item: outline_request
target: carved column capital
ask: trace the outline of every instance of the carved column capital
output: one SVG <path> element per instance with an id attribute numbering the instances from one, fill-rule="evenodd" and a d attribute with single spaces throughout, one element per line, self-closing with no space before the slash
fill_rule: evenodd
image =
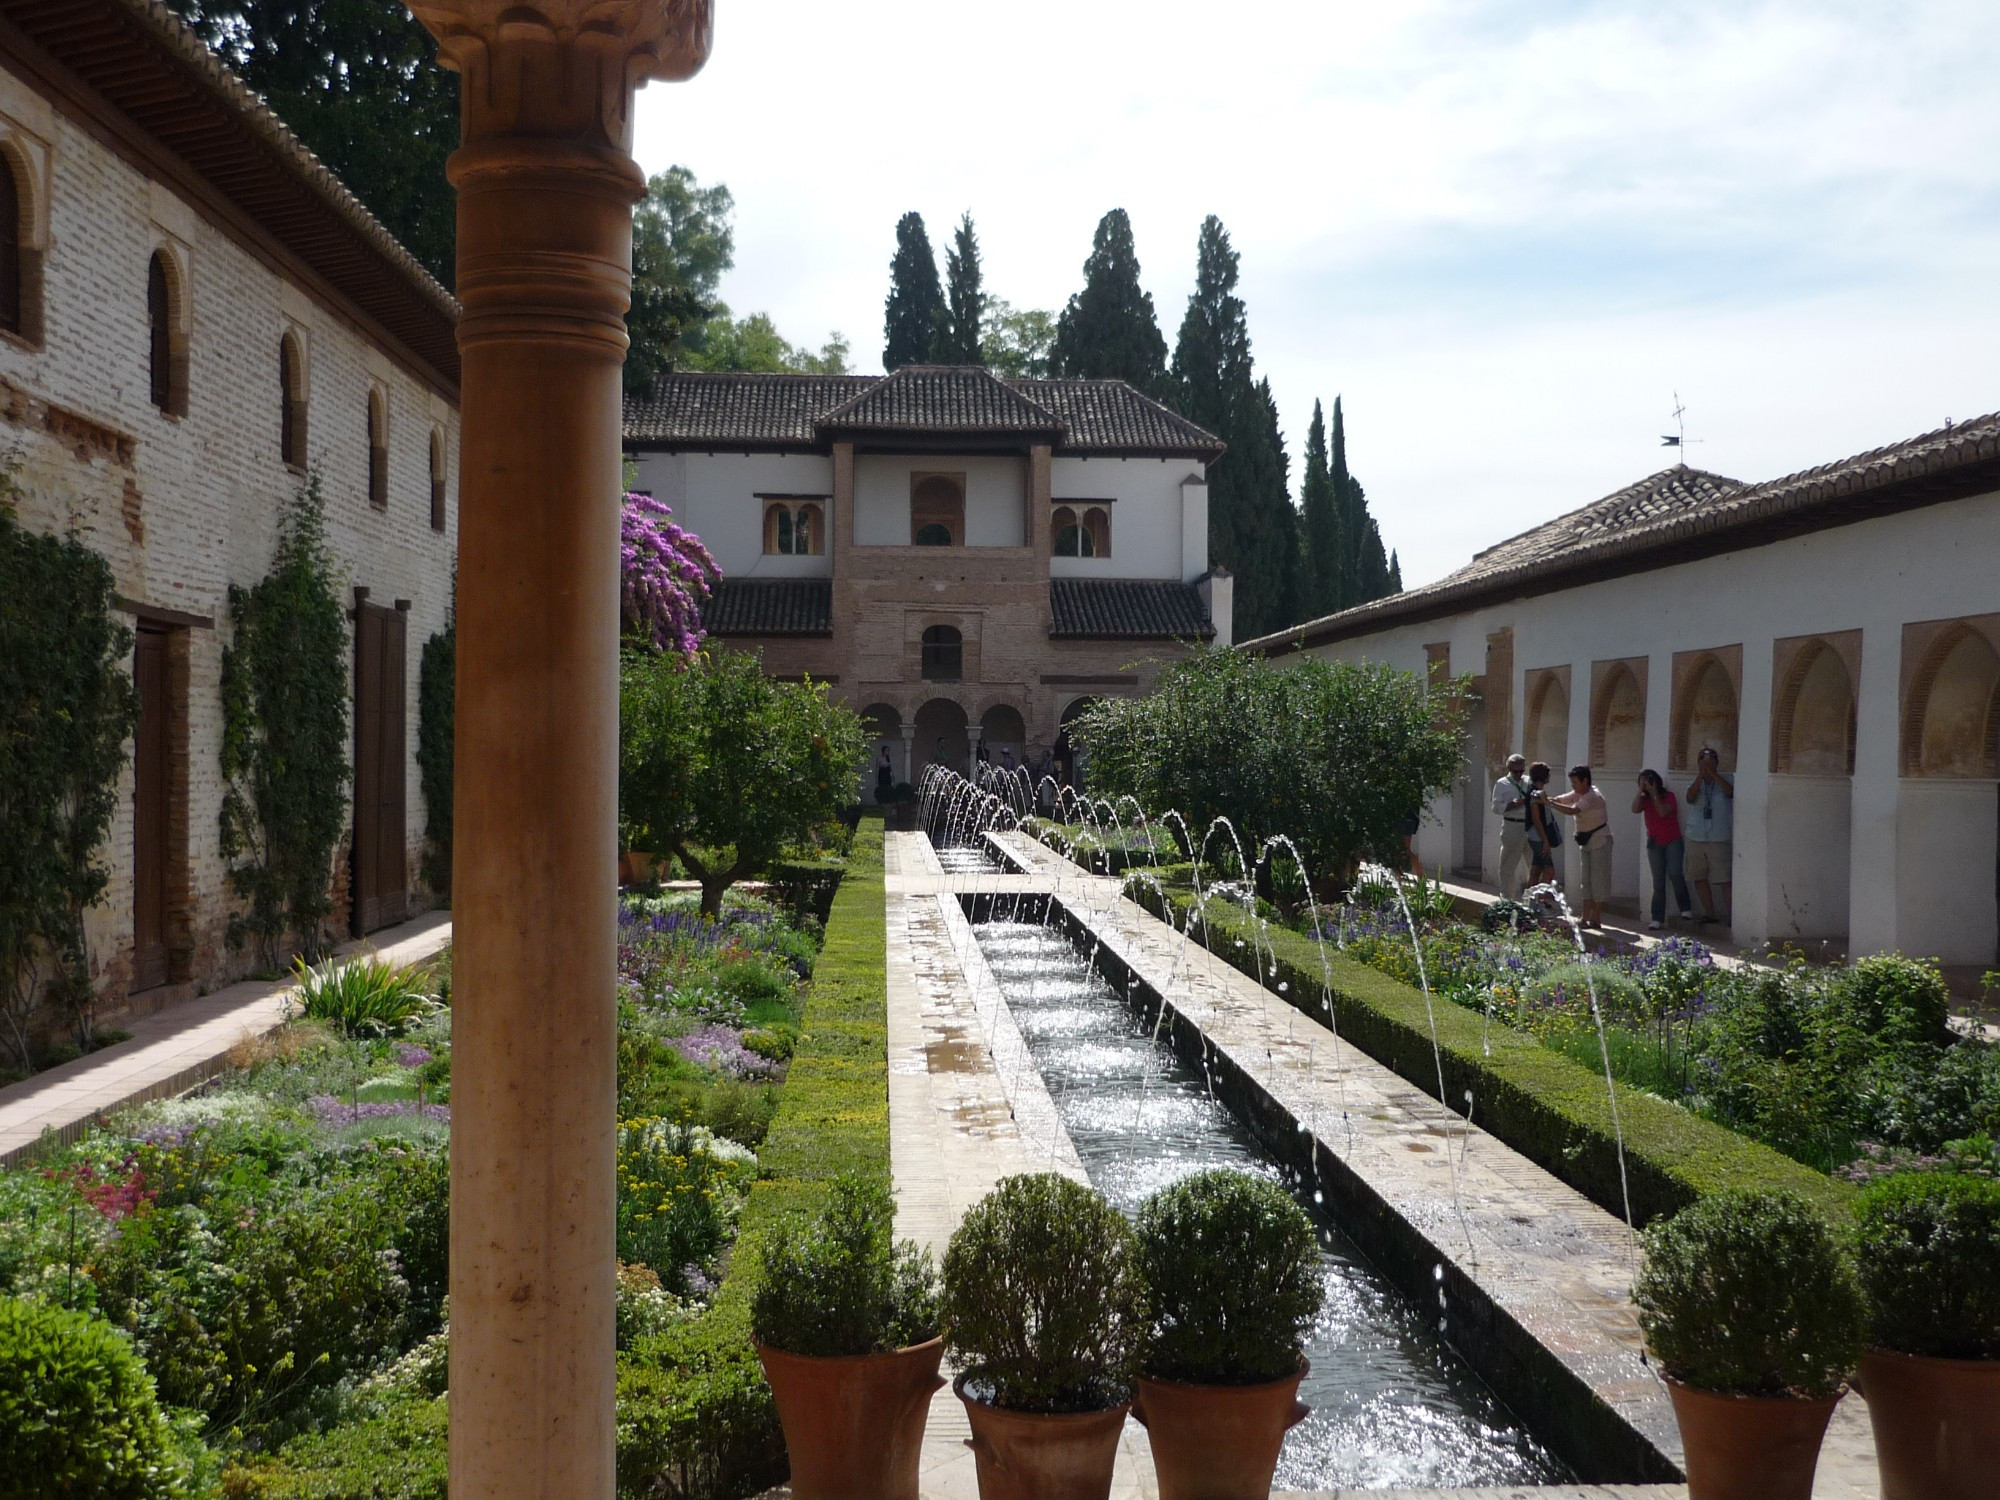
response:
<path id="1" fill-rule="evenodd" d="M 495 134 L 595 136 L 608 146 L 629 148 L 632 93 L 649 80 L 686 80 L 707 61 L 712 40 L 713 0 L 433 0 L 407 0 L 412 11 L 438 40 L 442 63 L 463 75 L 463 130 L 466 143 Z"/>

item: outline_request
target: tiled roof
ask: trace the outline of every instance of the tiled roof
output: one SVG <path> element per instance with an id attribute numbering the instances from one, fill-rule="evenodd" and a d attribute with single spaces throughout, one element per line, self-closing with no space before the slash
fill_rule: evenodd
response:
<path id="1" fill-rule="evenodd" d="M 830 437 L 863 433 L 1016 434 L 1057 439 L 1067 434 L 1065 424 L 1050 410 L 978 366 L 906 366 L 877 381 L 818 419 L 821 433 Z"/>
<path id="2" fill-rule="evenodd" d="M 1046 440 L 1062 455 L 1184 456 L 1211 462 L 1224 452 L 1220 440 L 1120 381 L 1039 378 L 1002 381 L 979 367 L 910 366 L 887 377 L 685 372 L 662 375 L 647 396 L 627 396 L 624 409 L 624 439 L 630 445 L 645 447 L 824 451 L 835 438 L 886 437 Z"/>
<path id="3" fill-rule="evenodd" d="M 725 579 L 717 584 L 701 610 L 704 631 L 717 636 L 767 635 L 772 636 L 830 635 L 832 631 L 832 583 L 824 578 L 787 579 Z"/>
<path id="4" fill-rule="evenodd" d="M 841 405 L 880 381 L 881 377 L 682 372 L 659 376 L 650 395 L 624 397 L 623 434 L 628 443 L 710 444 L 717 447 L 776 446 L 812 449 L 819 445 L 814 425 L 821 414 Z"/>
<path id="5" fill-rule="evenodd" d="M 1431 619 L 1508 598 L 1526 597 L 1704 557 L 1954 498 L 2000 489 L 2000 412 L 1768 482 L 1747 484 L 1686 468 L 1670 469 L 1486 550 L 1458 571 L 1434 583 L 1243 643 L 1244 648 L 1276 654 L 1375 632 L 1395 624 Z"/>
<path id="6" fill-rule="evenodd" d="M 1051 636 L 1090 639 L 1209 639 L 1215 632 L 1195 586 L 1172 581 L 1061 578 L 1050 580 Z"/>

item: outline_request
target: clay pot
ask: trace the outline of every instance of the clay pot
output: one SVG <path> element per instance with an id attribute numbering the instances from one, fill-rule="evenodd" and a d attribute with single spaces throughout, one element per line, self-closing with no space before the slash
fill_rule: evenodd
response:
<path id="1" fill-rule="evenodd" d="M 1119 1440 L 1130 1404 L 1079 1414 L 1048 1414 L 1019 1412 L 993 1406 L 967 1396 L 962 1375 L 952 1387 L 967 1408 L 981 1500 L 1108 1500 Z"/>
<path id="2" fill-rule="evenodd" d="M 1308 1365 L 1297 1372 L 1275 1382 L 1244 1386 L 1215 1386 L 1139 1378 L 1133 1414 L 1147 1429 L 1156 1470 L 1160 1500 L 1263 1500 L 1269 1493 L 1285 1432 L 1308 1414 L 1309 1408 L 1295 1398 Z"/>
<path id="3" fill-rule="evenodd" d="M 1858 1384 L 1867 1403 L 1875 1440 L 1883 1500 L 1990 1500 L 2000 1479 L 2000 1361 L 1945 1359 L 1871 1350 L 1863 1355 Z"/>
<path id="4" fill-rule="evenodd" d="M 1740 1396 L 1704 1391 L 1666 1379 L 1683 1441 L 1689 1500 L 1810 1500 L 1821 1441 L 1839 1398 L 1809 1399 Z"/>
<path id="5" fill-rule="evenodd" d="M 756 1348 L 773 1391 L 789 1456 L 793 1500 L 917 1500 L 921 1450 L 931 1396 L 945 1383 L 938 1373 L 944 1350 L 941 1338 L 904 1349 L 857 1357 L 813 1357 L 793 1354 L 758 1343 Z"/>

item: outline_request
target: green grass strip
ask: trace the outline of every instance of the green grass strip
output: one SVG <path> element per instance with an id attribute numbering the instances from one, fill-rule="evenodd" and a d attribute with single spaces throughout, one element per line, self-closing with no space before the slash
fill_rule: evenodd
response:
<path id="1" fill-rule="evenodd" d="M 1434 1005 L 1447 1103 L 1462 1114 L 1467 1090 L 1474 1095 L 1473 1122 L 1622 1219 L 1624 1212 L 1610 1101 L 1602 1072 L 1579 1064 L 1526 1034 L 1441 998 Z M 1433 1097 L 1438 1096 L 1438 1070 L 1423 993 L 1330 949 L 1323 971 L 1319 947 L 1311 938 L 1276 926 L 1255 929 L 1240 909 L 1210 902 L 1206 938 L 1198 921 L 1191 936 L 1233 966 L 1263 983 L 1323 1025 L 1329 973 L 1338 1035 Z M 1741 1187 L 1795 1191 L 1841 1224 L 1851 1212 L 1855 1189 L 1658 1096 L 1618 1084 L 1617 1097 L 1634 1218 L 1640 1225 L 1715 1192 Z M 1167 887 L 1180 926 L 1193 893 Z M 1159 916 L 1159 897 L 1144 885 L 1132 897 Z"/>
<path id="2" fill-rule="evenodd" d="M 784 1478 L 784 1454 L 774 1406 L 751 1341 L 750 1311 L 761 1269 L 761 1247 L 778 1223 L 814 1210 L 832 1178 L 847 1171 L 889 1179 L 886 995 L 886 912 L 883 873 L 884 824 L 878 815 L 861 822 L 829 915 L 780 1103 L 759 1155 L 761 1173 L 742 1211 L 726 1273 L 709 1309 L 700 1318 L 649 1342 L 621 1361 L 618 1441 L 621 1494 L 727 1498 L 751 1494 Z"/>

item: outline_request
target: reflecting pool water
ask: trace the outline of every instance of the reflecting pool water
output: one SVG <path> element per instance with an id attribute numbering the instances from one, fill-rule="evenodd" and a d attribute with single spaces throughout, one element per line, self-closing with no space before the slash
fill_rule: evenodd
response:
<path id="1" fill-rule="evenodd" d="M 1307 1346 L 1312 1368 L 1300 1395 L 1314 1410 L 1287 1438 L 1275 1482 L 1278 1489 L 1470 1487 L 1561 1482 L 1569 1473 L 1499 1403 L 1446 1344 L 1434 1322 L 1376 1274 L 1317 1211 L 1327 1300 Z M 999 921 L 975 925 L 978 940 L 1094 1186 L 1128 1213 L 1149 1193 L 1199 1169 L 1224 1165 L 1284 1179 L 1253 1138 L 1165 1043 L 1154 1043 L 1140 1019 L 1062 936 L 1040 925 Z M 1312 1211 L 1311 1191 L 1286 1183 Z"/>

